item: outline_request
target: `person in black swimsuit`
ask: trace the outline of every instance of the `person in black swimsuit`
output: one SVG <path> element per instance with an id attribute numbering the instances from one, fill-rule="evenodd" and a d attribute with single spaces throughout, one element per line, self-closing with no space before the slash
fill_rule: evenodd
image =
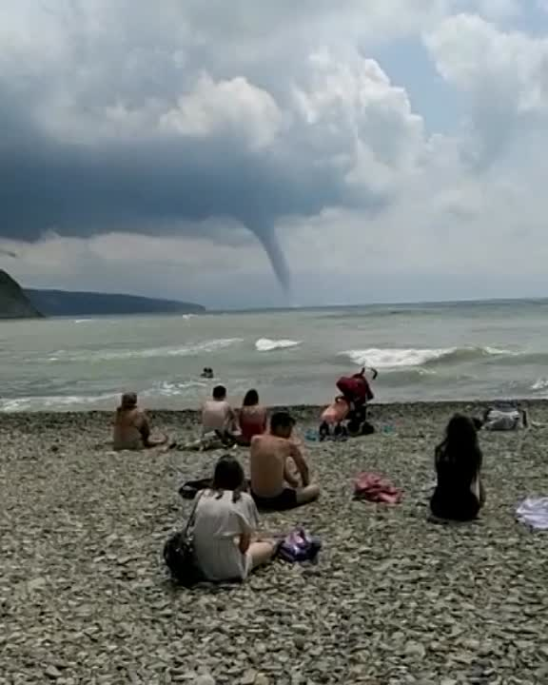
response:
<path id="1" fill-rule="evenodd" d="M 485 501 L 485 494 L 481 481 L 481 472 L 483 457 L 479 444 L 477 430 L 473 421 L 466 416 L 457 414 L 450 421 L 447 427 L 445 440 L 435 449 L 435 466 L 437 474 L 437 485 L 430 503 L 431 512 L 435 518 L 462 522 L 473 520 L 477 517 Z"/>

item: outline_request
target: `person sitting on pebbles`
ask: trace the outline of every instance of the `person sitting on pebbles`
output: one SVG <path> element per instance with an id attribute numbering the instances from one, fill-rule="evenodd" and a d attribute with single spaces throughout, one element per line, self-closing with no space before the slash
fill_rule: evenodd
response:
<path id="1" fill-rule="evenodd" d="M 311 484 L 308 465 L 292 436 L 295 420 L 286 412 L 277 412 L 272 415 L 270 423 L 270 433 L 256 436 L 251 440 L 250 461 L 251 489 L 253 497 L 258 507 L 265 510 L 287 510 L 316 500 L 321 492 L 317 484 Z"/>
<path id="2" fill-rule="evenodd" d="M 259 540 L 256 533 L 259 523 L 257 508 L 252 498 L 245 490 L 246 482 L 242 465 L 233 457 L 225 454 L 216 464 L 211 488 L 198 492 L 192 533 L 196 564 L 206 580 L 215 582 L 228 581 L 243 581 L 252 570 L 269 562 L 276 555 L 277 543 L 273 540 Z"/>
<path id="3" fill-rule="evenodd" d="M 430 503 L 431 512 L 434 519 L 461 522 L 470 521 L 476 519 L 485 502 L 485 493 L 481 480 L 481 472 L 483 457 L 479 444 L 476 426 L 472 420 L 466 416 L 457 414 L 450 421 L 447 427 L 445 440 L 435 450 L 435 464 L 437 475 L 437 484 Z"/>
<path id="4" fill-rule="evenodd" d="M 257 435 L 262 435 L 265 431 L 267 427 L 267 409 L 260 404 L 259 395 L 255 389 L 251 389 L 245 395 L 242 406 L 238 413 L 238 418 L 240 433 L 237 441 L 240 446 L 249 447 L 253 438 Z"/>
<path id="5" fill-rule="evenodd" d="M 137 450 L 153 448 L 163 445 L 167 442 L 167 437 L 160 437 L 156 439 L 151 439 L 151 431 L 149 421 L 147 416 L 143 410 L 139 408 L 137 394 L 132 392 L 122 394 L 121 403 L 116 412 L 115 416 L 113 432 L 113 446 L 115 450 Z"/>
<path id="6" fill-rule="evenodd" d="M 223 385 L 218 385 L 213 390 L 212 395 L 212 399 L 205 401 L 202 407 L 202 435 L 205 436 L 212 433 L 217 434 L 223 441 L 226 437 L 227 444 L 233 443 L 236 430 L 236 419 L 234 411 L 227 399 L 227 390 Z"/>

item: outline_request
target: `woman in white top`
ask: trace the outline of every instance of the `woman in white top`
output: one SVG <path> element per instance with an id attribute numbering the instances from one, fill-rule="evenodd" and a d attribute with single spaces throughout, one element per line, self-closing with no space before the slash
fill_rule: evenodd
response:
<path id="1" fill-rule="evenodd" d="M 252 497 L 247 493 L 242 491 L 245 486 L 244 472 L 238 461 L 230 455 L 224 455 L 217 463 L 214 474 L 213 487 L 198 494 L 193 532 L 194 551 L 197 564 L 206 578 L 212 581 L 244 580 L 252 569 L 271 560 L 276 550 L 276 544 L 272 541 L 263 541 L 253 540 L 258 524 L 258 513 Z"/>

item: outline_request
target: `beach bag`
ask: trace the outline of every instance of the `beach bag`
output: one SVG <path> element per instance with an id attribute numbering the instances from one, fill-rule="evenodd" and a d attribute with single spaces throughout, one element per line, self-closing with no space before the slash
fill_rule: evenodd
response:
<path id="1" fill-rule="evenodd" d="M 374 473 L 363 472 L 356 477 L 354 485 L 354 499 L 359 500 L 364 500 L 376 503 L 387 504 L 398 504 L 402 498 L 402 494 L 400 490 L 392 485 L 389 481 Z"/>
<path id="2" fill-rule="evenodd" d="M 487 410 L 484 416 L 484 430 L 493 431 L 511 431 L 520 430 L 527 427 L 527 413 L 514 405 L 498 405 Z"/>
<path id="3" fill-rule="evenodd" d="M 323 544 L 318 537 L 310 535 L 306 530 L 300 528 L 291 532 L 283 541 L 280 545 L 278 551 L 278 555 L 281 559 L 290 563 L 315 562 Z"/>
<path id="4" fill-rule="evenodd" d="M 185 587 L 190 587 L 198 582 L 202 579 L 202 575 L 196 563 L 194 550 L 192 529 L 194 525 L 197 507 L 200 497 L 199 495 L 196 500 L 188 520 L 183 530 L 175 533 L 166 541 L 163 550 L 163 559 L 170 572 L 172 578 L 176 583 Z"/>

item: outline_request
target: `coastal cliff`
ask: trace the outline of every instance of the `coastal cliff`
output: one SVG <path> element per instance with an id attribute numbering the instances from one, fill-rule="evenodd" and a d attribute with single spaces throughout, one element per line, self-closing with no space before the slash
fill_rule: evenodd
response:
<path id="1" fill-rule="evenodd" d="M 39 318 L 43 316 L 31 301 L 17 282 L 6 272 L 0 269 L 0 319 Z"/>

